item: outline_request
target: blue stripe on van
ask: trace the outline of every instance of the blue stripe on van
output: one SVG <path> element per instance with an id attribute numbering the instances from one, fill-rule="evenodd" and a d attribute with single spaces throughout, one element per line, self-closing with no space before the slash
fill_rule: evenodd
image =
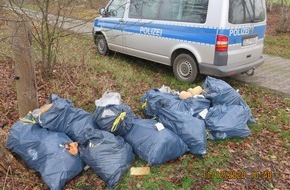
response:
<path id="1" fill-rule="evenodd" d="M 119 20 L 109 20 L 111 19 L 101 20 L 95 20 L 95 27 L 100 27 L 108 29 L 113 29 L 131 33 L 141 34 L 140 29 L 141 27 L 145 27 L 153 29 L 161 29 L 162 33 L 160 36 L 156 35 L 158 37 L 180 40 L 188 41 L 197 43 L 201 43 L 211 45 L 215 45 L 216 39 L 216 34 L 220 34 L 229 36 L 230 32 L 230 29 L 205 28 L 201 27 L 186 26 L 159 24 L 153 23 L 131 22 L 126 22 L 126 25 L 120 25 Z M 257 34 L 259 39 L 263 39 L 266 28 L 265 24 L 259 26 L 255 26 L 253 31 L 249 34 Z M 239 35 L 235 36 L 231 36 L 229 39 L 229 45 L 241 44 L 243 35 Z M 145 35 L 153 35 L 151 34 L 146 34 L 142 33 Z"/>
<path id="2" fill-rule="evenodd" d="M 215 44 L 216 39 L 216 35 L 217 29 L 201 28 L 184 26 L 180 26 L 166 25 L 149 23 L 143 24 L 145 23 L 140 23 L 128 22 L 124 31 L 127 32 L 136 33 L 140 33 L 140 29 L 141 27 L 145 27 L 157 29 L 161 29 L 162 31 L 162 36 L 159 37 L 161 37 L 179 40 L 189 41 L 199 43 L 211 44 Z M 204 36 L 208 36 L 205 39 Z M 205 35 L 200 35 L 200 34 L 204 34 Z"/>
<path id="3" fill-rule="evenodd" d="M 266 29 L 266 25 L 261 25 L 259 26 L 255 26 L 252 31 L 248 34 L 242 35 L 232 36 L 234 35 L 230 36 L 230 32 L 231 29 L 220 29 L 218 30 L 218 34 L 229 36 L 229 45 L 241 44 L 242 42 L 242 40 L 243 36 L 248 35 L 257 35 L 259 40 L 264 38 L 264 36 Z M 238 28 L 238 29 L 242 29 L 240 28 L 242 27 Z"/>

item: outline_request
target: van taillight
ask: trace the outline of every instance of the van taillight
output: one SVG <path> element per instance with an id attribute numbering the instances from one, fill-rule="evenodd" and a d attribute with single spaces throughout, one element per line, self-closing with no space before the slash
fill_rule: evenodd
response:
<path id="1" fill-rule="evenodd" d="M 217 35 L 216 44 L 216 51 L 223 52 L 228 50 L 228 37 L 223 35 Z"/>

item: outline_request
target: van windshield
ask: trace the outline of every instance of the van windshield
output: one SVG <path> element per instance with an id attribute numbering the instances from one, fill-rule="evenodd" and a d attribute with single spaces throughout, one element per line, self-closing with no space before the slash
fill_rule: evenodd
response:
<path id="1" fill-rule="evenodd" d="M 251 23 L 255 23 L 260 22 L 265 20 L 265 13 L 264 0 L 230 0 L 229 3 L 229 23 L 236 24 Z"/>

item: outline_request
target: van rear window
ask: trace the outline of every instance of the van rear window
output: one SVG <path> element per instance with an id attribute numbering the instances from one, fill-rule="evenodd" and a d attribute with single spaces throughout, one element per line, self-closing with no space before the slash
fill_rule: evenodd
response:
<path id="1" fill-rule="evenodd" d="M 229 23 L 236 24 L 251 23 L 255 23 L 260 22 L 265 20 L 265 13 L 264 0 L 229 0 Z"/>
<path id="2" fill-rule="evenodd" d="M 205 23 L 206 19 L 208 7 L 208 0 L 149 0 L 145 1 L 141 0 L 132 0 L 130 6 L 129 13 L 129 17 L 131 18 L 146 19 L 176 21 L 184 22 L 201 23 Z"/>

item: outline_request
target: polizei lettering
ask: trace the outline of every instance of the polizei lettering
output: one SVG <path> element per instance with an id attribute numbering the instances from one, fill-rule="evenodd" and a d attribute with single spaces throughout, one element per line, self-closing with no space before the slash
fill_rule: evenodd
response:
<path id="1" fill-rule="evenodd" d="M 144 27 L 140 27 L 140 33 L 142 34 L 149 35 L 158 36 L 162 36 L 162 29 L 156 28 Z"/>
<path id="2" fill-rule="evenodd" d="M 240 28 L 230 29 L 229 36 L 236 36 L 247 35 L 253 32 L 253 27 L 243 27 L 245 28 Z"/>

